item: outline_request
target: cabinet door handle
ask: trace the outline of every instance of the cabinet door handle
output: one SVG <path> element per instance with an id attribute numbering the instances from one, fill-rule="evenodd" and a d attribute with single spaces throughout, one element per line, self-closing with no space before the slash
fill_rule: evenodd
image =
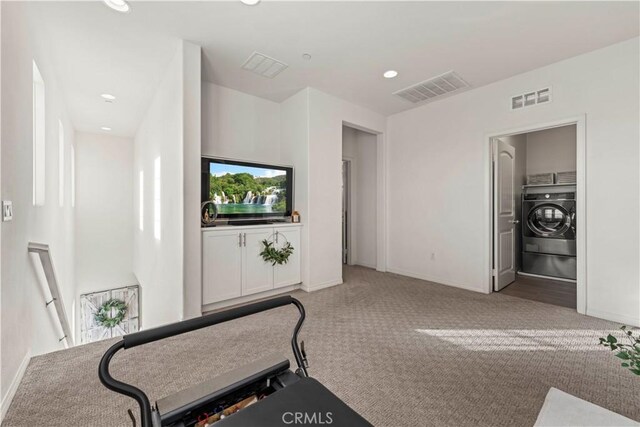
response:
<path id="1" fill-rule="evenodd" d="M 243 243 L 246 248 L 246 233 L 243 233 Z"/>
<path id="2" fill-rule="evenodd" d="M 242 245 L 242 233 L 239 233 L 238 238 L 239 236 L 239 239 L 238 244 L 240 248 Z"/>
<path id="3" fill-rule="evenodd" d="M 277 231 L 276 230 L 275 237 L 275 242 L 278 243 L 278 236 L 279 232 Z"/>

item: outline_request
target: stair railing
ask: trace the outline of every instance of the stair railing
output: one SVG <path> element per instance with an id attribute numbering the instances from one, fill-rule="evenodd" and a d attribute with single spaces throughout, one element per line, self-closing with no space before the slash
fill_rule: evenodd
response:
<path id="1" fill-rule="evenodd" d="M 53 303 L 63 332 L 64 336 L 59 339 L 59 343 L 66 339 L 66 344 L 70 347 L 74 345 L 73 336 L 69 324 L 58 284 L 49 245 L 45 244 L 29 242 L 27 252 L 37 254 L 40 260 L 51 296 L 51 300 L 46 302 L 46 307 Z"/>

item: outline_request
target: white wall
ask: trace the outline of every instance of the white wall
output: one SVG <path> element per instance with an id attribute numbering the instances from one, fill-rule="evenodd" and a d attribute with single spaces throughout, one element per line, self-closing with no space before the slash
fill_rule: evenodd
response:
<path id="1" fill-rule="evenodd" d="M 309 219 L 309 122 L 309 89 L 304 89 L 284 101 L 281 105 L 281 132 L 280 152 L 282 164 L 294 165 L 294 204 L 293 209 L 299 212 L 302 226 L 301 233 L 301 265 L 303 286 L 309 283 L 309 268 L 310 264 L 309 253 L 309 235 L 308 231 Z"/>
<path id="2" fill-rule="evenodd" d="M 350 264 L 356 264 L 376 269 L 377 263 L 377 168 L 376 136 L 347 126 L 343 126 L 343 144 L 342 148 L 343 158 L 351 161 L 350 183 L 351 198 L 350 231 L 350 247 L 351 257 Z"/>
<path id="3" fill-rule="evenodd" d="M 13 201 L 13 221 L 1 223 L 1 291 L 2 295 L 0 343 L 1 350 L 0 387 L 3 414 L 14 389 L 16 377 L 26 365 L 29 356 L 64 348 L 58 340 L 62 335 L 52 304 L 48 309 L 44 308 L 46 284 L 39 281 L 31 259 L 27 252 L 27 244 L 31 241 L 49 244 L 55 266 L 64 304 L 71 320 L 74 300 L 74 210 L 71 206 L 70 151 L 74 141 L 74 129 L 68 118 L 62 95 L 56 83 L 48 56 L 48 40 L 36 37 L 37 31 L 26 12 L 28 4 L 20 2 L 2 3 L 1 32 L 2 76 L 2 134 L 1 199 Z M 32 62 L 34 57 L 45 82 L 46 149 L 45 160 L 46 185 L 45 190 L 45 206 L 32 206 Z M 58 124 L 59 119 L 65 128 L 65 162 L 64 205 L 60 207 L 58 197 Z"/>
<path id="4" fill-rule="evenodd" d="M 569 125 L 530 133 L 526 134 L 527 142 L 526 147 L 527 153 L 526 162 L 527 174 L 532 174 L 556 172 L 576 171 L 576 125 Z"/>
<path id="5" fill-rule="evenodd" d="M 181 44 L 177 49 L 175 56 L 169 65 L 146 114 L 136 134 L 134 142 L 134 183 L 135 201 L 140 200 L 138 179 L 139 171 L 144 171 L 144 226 L 142 231 L 136 227 L 134 234 L 134 272 L 141 286 L 141 317 L 142 327 L 149 328 L 180 320 L 183 315 L 183 205 L 184 199 L 183 148 L 183 50 Z M 161 207 L 160 211 L 161 227 L 160 240 L 154 236 L 154 221 L 156 214 L 154 207 L 154 166 L 156 158 L 160 158 L 161 170 Z M 134 219 L 140 214 L 137 201 L 134 205 Z"/>
<path id="6" fill-rule="evenodd" d="M 612 46 L 554 64 L 389 117 L 388 123 L 389 137 L 388 190 L 389 206 L 402 206 L 406 200 L 413 200 L 412 209 L 403 210 L 402 221 L 388 221 L 388 266 L 392 271 L 482 292 L 489 290 L 490 237 L 486 230 L 490 220 L 486 195 L 489 187 L 487 134 L 498 134 L 502 131 L 586 114 L 587 304 L 587 314 L 633 324 L 640 325 L 640 310 L 638 218 L 640 214 L 638 198 L 624 195 L 638 195 L 639 117 L 639 39 L 635 38 Z M 512 94 L 543 87 L 553 85 L 554 99 L 550 104 L 514 111 L 508 109 L 508 100 Z M 611 233 L 611 206 L 619 206 L 622 199 L 626 208 L 617 211 L 617 222 L 626 225 L 625 233 Z M 434 261 L 427 257 L 431 252 L 437 253 Z"/>
<path id="7" fill-rule="evenodd" d="M 311 88 L 306 88 L 281 103 L 281 161 L 295 166 L 295 209 L 300 212 L 303 226 L 301 235 L 302 243 L 302 265 L 303 289 L 310 291 L 342 283 L 341 230 L 341 197 L 342 127 L 346 124 L 382 134 L 386 131 L 386 121 L 384 117 L 367 109 L 347 102 Z M 377 189 L 384 188 L 383 152 L 384 140 L 381 135 L 376 135 L 377 169 L 383 172 L 377 174 Z M 383 210 L 381 198 L 377 197 L 377 211 Z M 377 221 L 379 230 L 384 216 L 379 214 Z M 384 247 L 384 242 L 378 239 L 379 247 Z"/>
<path id="8" fill-rule="evenodd" d="M 183 55 L 182 61 L 183 77 L 183 159 L 184 181 L 184 242 L 183 263 L 184 267 L 183 318 L 189 318 L 198 316 L 202 314 L 202 266 L 201 243 L 200 210 L 200 178 L 201 138 L 202 125 L 201 120 L 202 109 L 201 70 L 201 47 L 192 43 L 182 41 Z"/>
<path id="9" fill-rule="evenodd" d="M 134 231 L 133 196 L 134 168 L 133 161 L 133 140 L 102 134 L 78 133 L 76 135 L 76 215 L 75 219 L 76 233 L 76 257 L 75 262 L 78 299 L 80 294 L 99 291 L 137 283 L 133 270 L 133 235 Z M 79 321 L 80 317 L 78 312 L 77 323 L 79 333 Z"/>
<path id="10" fill-rule="evenodd" d="M 304 286 L 307 291 L 342 283 L 341 204 L 342 126 L 347 124 L 383 134 L 386 130 L 386 118 L 370 110 L 347 102 L 309 87 L 309 128 L 308 132 L 309 158 L 309 194 L 308 221 L 304 231 L 308 233 L 309 251 L 309 259 L 313 260 L 309 265 L 309 279 Z M 377 162 L 381 163 L 380 155 Z"/>
<path id="11" fill-rule="evenodd" d="M 209 156 L 277 164 L 281 163 L 280 149 L 281 139 L 281 119 L 280 104 L 231 89 L 206 82 L 202 82 L 202 154 Z"/>

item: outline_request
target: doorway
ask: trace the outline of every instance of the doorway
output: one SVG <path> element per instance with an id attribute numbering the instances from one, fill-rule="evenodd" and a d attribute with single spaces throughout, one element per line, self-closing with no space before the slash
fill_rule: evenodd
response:
<path id="1" fill-rule="evenodd" d="M 491 149 L 491 240 L 492 246 L 490 291 L 577 309 L 582 314 L 586 308 L 585 285 L 584 192 L 584 120 L 578 119 L 562 123 L 556 123 L 494 135 L 489 138 Z"/>
<path id="2" fill-rule="evenodd" d="M 350 203 L 350 178 L 351 160 L 343 159 L 342 164 L 342 261 L 343 265 L 348 265 L 350 260 L 349 247 L 350 249 L 350 238 L 349 234 L 350 226 L 350 220 L 349 216 L 351 212 Z"/>
<path id="3" fill-rule="evenodd" d="M 343 264 L 350 265 L 356 265 L 376 269 L 378 265 L 378 204 L 379 200 L 378 191 L 378 135 L 348 126 L 343 125 L 342 153 L 342 254 Z"/>

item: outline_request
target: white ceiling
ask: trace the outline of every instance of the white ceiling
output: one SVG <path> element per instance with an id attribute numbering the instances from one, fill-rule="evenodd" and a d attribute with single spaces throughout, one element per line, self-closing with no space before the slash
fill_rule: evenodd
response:
<path id="1" fill-rule="evenodd" d="M 175 52 L 178 38 L 193 41 L 203 46 L 203 78 L 218 84 L 279 102 L 308 85 L 387 115 L 416 106 L 390 94 L 395 91 L 454 69 L 474 88 L 639 35 L 639 2 L 280 2 L 264 0 L 256 7 L 245 6 L 238 1 L 220 2 L 133 2 L 130 14 L 119 14 L 109 9 L 101 2 L 40 2 L 31 4 L 52 47 L 56 72 L 64 91 L 73 122 L 78 130 L 96 132 L 102 126 L 110 126 L 117 135 L 134 135 L 165 69 Z M 290 67 L 273 79 L 268 79 L 239 68 L 255 49 L 286 63 Z M 114 104 L 107 104 L 98 97 L 103 92 L 113 93 L 118 98 Z M 396 69 L 400 76 L 390 81 L 381 75 L 387 69 Z M 312 54 L 311 62 L 302 60 L 302 53 Z"/>

